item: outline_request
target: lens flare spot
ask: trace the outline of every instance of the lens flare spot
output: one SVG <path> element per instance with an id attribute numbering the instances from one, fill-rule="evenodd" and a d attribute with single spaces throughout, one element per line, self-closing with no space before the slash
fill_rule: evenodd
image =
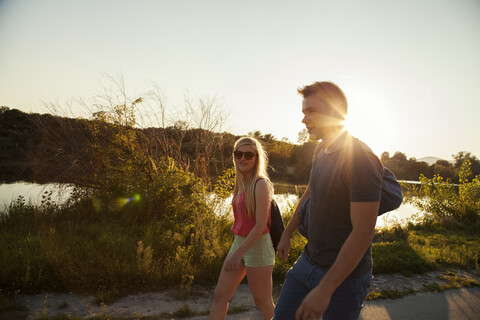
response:
<path id="1" fill-rule="evenodd" d="M 134 194 L 132 197 L 118 198 L 116 199 L 116 203 L 119 208 L 120 208 L 126 205 L 131 202 L 139 202 L 141 198 L 141 196 L 137 193 L 138 194 Z"/>
<path id="2" fill-rule="evenodd" d="M 132 198 L 118 198 L 116 202 L 117 202 L 117 204 L 120 208 L 124 206 L 130 202 Z"/>
<path id="3" fill-rule="evenodd" d="M 100 212 L 101 208 L 101 203 L 99 199 L 93 198 L 92 201 L 92 205 L 94 209 L 96 212 Z"/>

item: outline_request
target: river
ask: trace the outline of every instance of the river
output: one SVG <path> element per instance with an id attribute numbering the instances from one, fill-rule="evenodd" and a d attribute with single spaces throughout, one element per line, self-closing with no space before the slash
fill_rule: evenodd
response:
<path id="1" fill-rule="evenodd" d="M 42 200 L 42 196 L 47 192 L 52 191 L 51 199 L 56 202 L 59 203 L 68 198 L 71 188 L 65 185 L 49 184 L 39 184 L 23 182 L 14 182 L 16 183 L 0 184 L 0 206 L 5 206 L 16 200 L 20 196 L 24 197 L 24 198 L 27 203 L 40 204 Z M 410 204 L 403 203 L 398 209 L 383 215 L 377 219 L 377 227 L 383 227 L 391 225 L 397 221 L 403 223 L 415 213 L 418 212 L 416 208 Z M 296 194 L 276 194 L 275 197 L 281 211 L 284 212 L 288 206 L 296 202 L 297 198 Z"/>

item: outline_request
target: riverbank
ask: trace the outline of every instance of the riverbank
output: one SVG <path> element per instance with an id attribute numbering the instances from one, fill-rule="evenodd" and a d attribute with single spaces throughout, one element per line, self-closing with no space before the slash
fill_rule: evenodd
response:
<path id="1" fill-rule="evenodd" d="M 212 303 L 213 287 L 206 288 L 195 288 L 192 295 L 187 298 L 179 298 L 175 291 L 140 293 L 126 296 L 111 303 L 100 303 L 92 296 L 81 296 L 70 293 L 45 293 L 33 295 L 20 295 L 14 299 L 3 301 L 3 305 L 0 310 L 0 319 L 22 319 L 31 318 L 35 319 L 82 318 L 123 319 L 154 319 L 205 318 Z M 476 271 L 438 271 L 414 275 L 409 277 L 400 274 L 380 275 L 374 277 L 368 299 L 374 299 L 369 301 L 382 301 L 381 297 L 399 298 L 424 294 L 428 292 L 439 292 L 455 288 L 468 287 L 480 287 L 480 274 Z M 242 283 L 237 290 L 230 304 L 230 314 L 242 314 L 252 316 L 251 319 L 256 319 L 255 315 L 260 315 L 257 311 L 247 284 Z M 277 284 L 274 289 L 274 300 L 278 299 L 281 285 Z"/>

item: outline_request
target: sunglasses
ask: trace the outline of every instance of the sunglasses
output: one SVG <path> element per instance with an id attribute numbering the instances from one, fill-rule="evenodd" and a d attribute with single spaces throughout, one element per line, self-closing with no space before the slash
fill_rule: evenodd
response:
<path id="1" fill-rule="evenodd" d="M 246 160 L 250 160 L 258 153 L 254 153 L 249 151 L 245 152 L 239 151 L 235 151 L 233 152 L 236 159 L 241 159 L 242 157 L 243 156 Z"/>

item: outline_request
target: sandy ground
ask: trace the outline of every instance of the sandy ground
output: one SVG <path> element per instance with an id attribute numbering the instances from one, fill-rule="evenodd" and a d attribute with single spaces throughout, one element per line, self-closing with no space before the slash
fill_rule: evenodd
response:
<path id="1" fill-rule="evenodd" d="M 178 319 L 185 315 L 193 319 L 205 319 L 212 302 L 213 288 L 207 288 L 186 300 L 175 299 L 170 292 L 159 292 L 141 293 L 124 297 L 112 303 L 104 304 L 99 304 L 94 297 L 87 297 L 64 293 L 48 293 L 33 295 L 19 295 L 14 302 L 17 306 L 24 306 L 25 311 L 5 312 L 0 315 L 0 319 L 13 319 L 44 318 L 68 315 L 78 317 L 86 318 L 105 315 L 120 319 L 130 317 L 136 318 L 149 317 L 157 319 Z M 423 294 L 425 284 L 435 283 L 440 284 L 444 283 L 437 278 L 443 272 L 434 272 L 426 274 L 407 277 L 399 274 L 375 276 L 371 289 L 376 291 L 388 289 L 401 291 L 413 289 L 416 294 Z M 256 319 L 261 316 L 256 308 L 247 284 L 242 283 L 237 290 L 230 304 L 230 310 L 237 311 L 236 315 L 230 316 L 226 319 Z M 480 275 L 476 272 L 459 272 L 456 273 L 458 277 L 474 279 L 480 283 Z M 275 288 L 274 292 L 279 292 L 279 288 Z M 278 294 L 274 294 L 275 301 Z"/>

